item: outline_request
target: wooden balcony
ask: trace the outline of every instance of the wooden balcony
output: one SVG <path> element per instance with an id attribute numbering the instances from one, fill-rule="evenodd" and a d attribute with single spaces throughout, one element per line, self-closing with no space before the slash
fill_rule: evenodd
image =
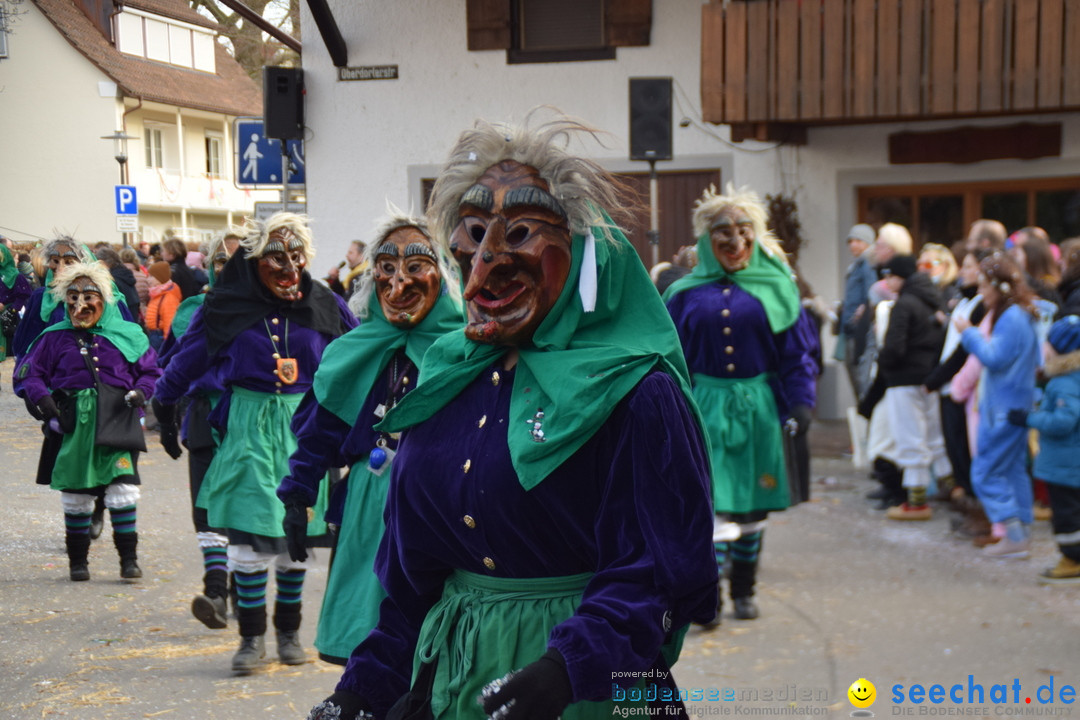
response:
<path id="1" fill-rule="evenodd" d="M 1012 115 L 1080 109 L 1080 0 L 730 0 L 703 5 L 701 94 L 705 121 L 732 125 L 733 139 L 785 139 L 798 142 L 810 125 Z"/>

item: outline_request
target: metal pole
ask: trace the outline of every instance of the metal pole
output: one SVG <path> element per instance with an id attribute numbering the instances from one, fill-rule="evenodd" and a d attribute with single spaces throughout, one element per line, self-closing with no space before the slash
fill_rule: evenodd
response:
<path id="1" fill-rule="evenodd" d="M 119 160 L 120 170 L 120 183 L 122 186 L 127 184 L 126 181 L 126 160 Z M 126 248 L 129 246 L 129 241 L 128 232 L 122 232 L 122 246 Z"/>
<path id="2" fill-rule="evenodd" d="M 289 191 L 288 187 L 289 169 L 289 163 L 287 143 L 286 139 L 279 139 L 282 153 L 282 211 L 287 212 L 289 209 Z"/>
<path id="3" fill-rule="evenodd" d="M 650 170 L 649 180 L 650 196 L 650 229 L 647 233 L 647 237 L 651 248 L 651 266 L 657 265 L 659 261 L 659 244 L 660 240 L 659 229 L 658 184 L 658 176 L 656 170 L 656 161 L 652 159 L 649 160 Z"/>

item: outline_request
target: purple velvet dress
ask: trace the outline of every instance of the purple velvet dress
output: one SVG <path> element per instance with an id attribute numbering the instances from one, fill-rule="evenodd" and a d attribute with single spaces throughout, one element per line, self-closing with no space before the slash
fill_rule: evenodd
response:
<path id="1" fill-rule="evenodd" d="M 379 718 L 408 690 L 421 623 L 443 593 L 444 583 L 456 570 L 493 578 L 538 579 L 591 574 L 575 612 L 552 629 L 546 643 L 564 656 L 575 701 L 611 699 L 614 671 L 645 671 L 661 665 L 660 649 L 680 627 L 712 618 L 716 600 L 716 568 L 712 557 L 708 465 L 697 424 L 674 380 L 660 371 L 649 374 L 615 408 L 610 417 L 575 454 L 531 491 L 522 489 L 511 463 L 506 434 L 514 372 L 498 369 L 502 381 L 496 383 L 490 366 L 454 399 L 425 422 L 404 432 L 394 465 L 387 505 L 387 525 L 375 566 L 387 593 L 377 627 L 352 655 L 337 689 L 364 697 Z"/>

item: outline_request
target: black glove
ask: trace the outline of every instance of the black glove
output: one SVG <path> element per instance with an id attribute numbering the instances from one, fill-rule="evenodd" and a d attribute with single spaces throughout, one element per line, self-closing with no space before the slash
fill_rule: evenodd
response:
<path id="1" fill-rule="evenodd" d="M 155 396 L 151 401 L 151 408 L 159 424 L 159 435 L 160 443 L 168 455 L 173 459 L 177 459 L 183 454 L 178 439 L 179 430 L 176 420 L 176 405 L 162 405 Z"/>
<path id="2" fill-rule="evenodd" d="M 135 389 L 128 392 L 125 396 L 125 402 L 129 407 L 140 408 L 144 407 L 146 403 L 146 397 L 144 391 L 137 389 Z"/>
<path id="3" fill-rule="evenodd" d="M 290 558 L 295 562 L 304 562 L 308 556 L 306 548 L 308 517 L 308 508 L 303 501 L 294 498 L 290 498 L 284 501 L 285 507 L 285 516 L 283 520 L 283 528 Z"/>
<path id="4" fill-rule="evenodd" d="M 50 419 L 59 417 L 59 409 L 54 399 L 50 396 L 46 395 L 37 405 L 37 409 L 40 414 L 42 419 L 46 421 Z"/>
<path id="5" fill-rule="evenodd" d="M 557 650 L 549 649 L 540 659 L 485 686 L 479 701 L 488 715 L 495 720 L 556 720 L 573 699 L 572 688 L 563 657 Z"/>
<path id="6" fill-rule="evenodd" d="M 810 407 L 806 405 L 796 405 L 791 408 L 789 422 L 794 420 L 794 428 L 791 434 L 796 435 L 805 434 L 809 429 L 812 419 L 812 411 Z"/>
<path id="7" fill-rule="evenodd" d="M 1027 423 L 1028 411 L 1021 409 L 1010 409 L 1007 414 L 1007 421 L 1011 424 L 1022 427 L 1026 427 Z"/>
<path id="8" fill-rule="evenodd" d="M 346 691 L 337 691 L 314 707 L 307 716 L 306 720 L 354 720 L 361 717 L 369 718 L 373 717 L 367 710 L 366 703 L 361 697 Z"/>

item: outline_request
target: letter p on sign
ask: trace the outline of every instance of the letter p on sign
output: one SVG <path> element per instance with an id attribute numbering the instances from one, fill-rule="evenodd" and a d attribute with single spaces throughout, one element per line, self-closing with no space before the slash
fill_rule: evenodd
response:
<path id="1" fill-rule="evenodd" d="M 138 210 L 136 188 L 135 186 L 131 186 L 117 185 L 115 191 L 116 215 L 138 215 Z"/>

